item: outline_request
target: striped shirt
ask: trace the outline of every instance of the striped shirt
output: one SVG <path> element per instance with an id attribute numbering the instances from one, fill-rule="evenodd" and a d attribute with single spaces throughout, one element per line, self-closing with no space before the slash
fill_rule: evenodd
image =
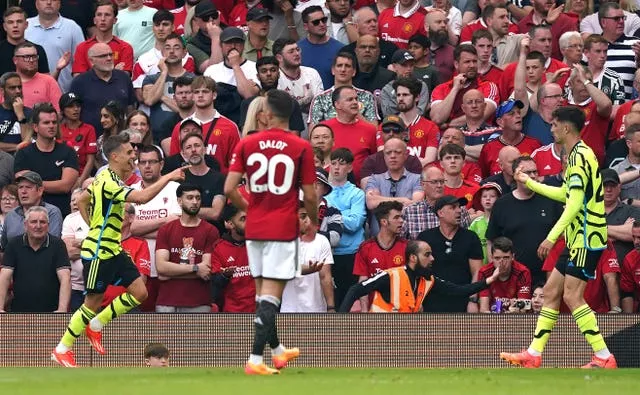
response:
<path id="1" fill-rule="evenodd" d="M 625 101 L 625 90 L 623 90 L 624 82 L 618 73 L 610 69 L 605 67 L 598 77 L 593 80 L 594 85 L 605 93 L 610 99 L 614 105 L 622 105 Z"/>
<path id="2" fill-rule="evenodd" d="M 631 98 L 633 87 L 634 74 L 637 68 L 635 54 L 633 50 L 632 45 L 640 39 L 635 37 L 630 37 L 622 34 L 617 40 L 609 44 L 605 66 L 613 71 L 617 72 L 622 79 L 624 83 L 625 98 L 628 100 Z"/>

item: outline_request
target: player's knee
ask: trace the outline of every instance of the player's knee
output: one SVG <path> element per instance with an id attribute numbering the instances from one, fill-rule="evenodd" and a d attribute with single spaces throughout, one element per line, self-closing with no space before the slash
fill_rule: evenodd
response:
<path id="1" fill-rule="evenodd" d="M 148 292 L 146 288 L 147 287 L 139 287 L 132 295 L 138 302 L 143 303 L 148 297 Z"/>

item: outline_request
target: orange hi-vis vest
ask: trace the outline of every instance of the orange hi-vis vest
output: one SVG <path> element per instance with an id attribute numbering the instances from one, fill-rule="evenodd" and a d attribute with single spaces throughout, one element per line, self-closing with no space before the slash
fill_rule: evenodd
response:
<path id="1" fill-rule="evenodd" d="M 405 266 L 384 270 L 388 273 L 390 281 L 390 302 L 385 301 L 380 292 L 375 291 L 373 301 L 370 308 L 370 312 L 385 312 L 414 313 L 419 312 L 422 307 L 422 303 L 424 299 L 430 292 L 434 284 L 434 280 L 432 275 L 428 280 L 420 276 L 417 292 L 415 297 L 409 277 L 406 272 Z"/>

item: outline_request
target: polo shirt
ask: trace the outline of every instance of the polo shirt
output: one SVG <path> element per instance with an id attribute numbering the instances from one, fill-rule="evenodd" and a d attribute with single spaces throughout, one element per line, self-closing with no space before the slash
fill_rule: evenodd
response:
<path id="1" fill-rule="evenodd" d="M 124 66 L 122 70 L 131 73 L 133 66 L 133 49 L 131 45 L 125 41 L 115 36 L 113 36 L 111 40 L 107 43 L 113 52 L 113 61 L 115 66 L 122 62 Z M 88 55 L 88 50 L 99 41 L 94 37 L 93 37 L 79 44 L 74 55 L 74 59 L 72 67 L 72 73 L 83 73 L 91 69 L 91 64 Z"/>
<path id="2" fill-rule="evenodd" d="M 9 240 L 24 234 L 24 215 L 25 211 L 23 207 L 19 205 L 5 215 L 4 225 L 2 228 L 2 232 L 0 240 L 0 249 L 5 249 Z M 61 237 L 63 218 L 61 213 L 58 207 L 44 201 L 40 204 L 48 211 L 49 225 L 49 233 L 57 237 Z"/>
<path id="3" fill-rule="evenodd" d="M 273 56 L 272 48 L 273 44 L 273 41 L 268 39 L 267 40 L 264 46 L 261 50 L 257 50 L 257 49 L 253 47 L 249 39 L 248 34 L 245 42 L 244 49 L 242 55 L 242 57 L 251 61 L 255 62 L 259 59 L 266 56 Z"/>

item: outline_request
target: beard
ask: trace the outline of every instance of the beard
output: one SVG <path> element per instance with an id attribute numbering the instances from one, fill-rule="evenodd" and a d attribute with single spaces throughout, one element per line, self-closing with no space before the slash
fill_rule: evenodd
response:
<path id="1" fill-rule="evenodd" d="M 431 41 L 431 42 L 436 44 L 436 46 L 440 47 L 444 45 L 448 42 L 448 35 L 447 31 L 439 31 L 437 32 L 430 29 L 429 30 L 429 37 Z"/>
<path id="2" fill-rule="evenodd" d="M 181 209 L 182 207 L 183 212 L 191 216 L 195 216 L 199 213 L 200 209 L 200 206 L 194 208 L 182 206 Z"/>
<path id="3" fill-rule="evenodd" d="M 416 274 L 423 277 L 428 278 L 432 275 L 432 271 L 429 267 L 425 267 L 418 263 L 415 268 L 414 270 Z"/>
<path id="4" fill-rule="evenodd" d="M 278 80 L 276 80 L 272 83 L 265 83 L 261 81 L 262 90 L 266 92 L 275 89 L 277 89 L 278 84 Z"/>

